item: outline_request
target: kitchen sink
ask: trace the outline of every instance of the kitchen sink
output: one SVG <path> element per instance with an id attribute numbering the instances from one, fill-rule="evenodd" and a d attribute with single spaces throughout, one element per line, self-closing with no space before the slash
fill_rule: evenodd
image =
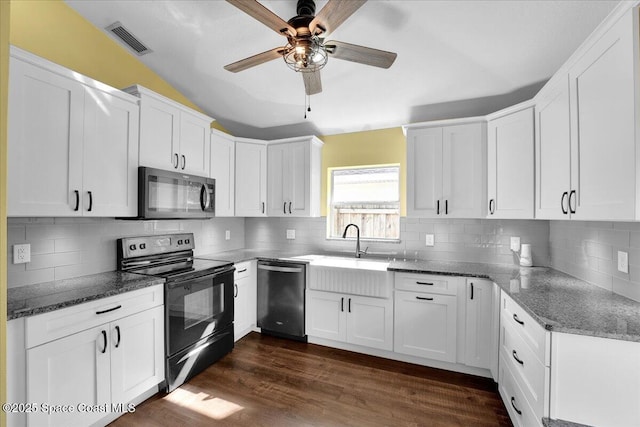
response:
<path id="1" fill-rule="evenodd" d="M 325 291 L 384 298 L 388 298 L 391 294 L 392 284 L 392 273 L 387 271 L 389 262 L 385 260 L 365 259 L 319 255 L 306 255 L 293 258 L 309 262 L 309 281 L 308 288 Z"/>

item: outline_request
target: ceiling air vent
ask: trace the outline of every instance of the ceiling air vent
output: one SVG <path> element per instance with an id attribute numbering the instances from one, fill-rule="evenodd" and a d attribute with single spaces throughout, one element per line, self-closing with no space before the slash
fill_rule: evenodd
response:
<path id="1" fill-rule="evenodd" d="M 113 34 L 119 38 L 119 39 L 139 56 L 152 52 L 153 51 L 139 41 L 136 37 L 119 22 L 116 22 L 104 28 Z"/>

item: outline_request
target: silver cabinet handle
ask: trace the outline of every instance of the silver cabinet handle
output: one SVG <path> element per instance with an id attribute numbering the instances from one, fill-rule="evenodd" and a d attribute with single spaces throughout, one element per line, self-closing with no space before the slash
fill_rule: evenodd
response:
<path id="1" fill-rule="evenodd" d="M 283 205 L 283 213 L 286 214 L 286 206 L 287 202 L 285 201 Z"/>
<path id="2" fill-rule="evenodd" d="M 115 345 L 115 348 L 118 348 L 121 341 L 121 337 L 120 328 L 119 326 L 115 326 L 115 327 L 117 334 L 117 341 Z"/>
<path id="3" fill-rule="evenodd" d="M 262 212 L 264 215 L 265 211 L 265 204 L 266 203 L 262 202 Z"/>
<path id="4" fill-rule="evenodd" d="M 103 341 L 104 345 L 102 350 L 101 351 L 102 355 L 103 354 L 106 352 L 107 346 L 107 334 L 105 330 L 102 330 L 101 333 L 103 337 Z"/>
<path id="5" fill-rule="evenodd" d="M 89 198 L 89 203 L 88 212 L 91 212 L 92 210 L 93 202 L 92 191 L 87 191 Z"/>
<path id="6" fill-rule="evenodd" d="M 174 153 L 175 162 L 174 167 L 176 170 L 179 166 L 179 155 L 176 153 Z"/>
<path id="7" fill-rule="evenodd" d="M 184 170 L 186 166 L 186 159 L 185 155 L 180 156 L 182 157 L 182 165 L 181 169 Z"/>
<path id="8" fill-rule="evenodd" d="M 289 205 L 289 214 L 292 214 L 292 203 L 290 200 Z"/>

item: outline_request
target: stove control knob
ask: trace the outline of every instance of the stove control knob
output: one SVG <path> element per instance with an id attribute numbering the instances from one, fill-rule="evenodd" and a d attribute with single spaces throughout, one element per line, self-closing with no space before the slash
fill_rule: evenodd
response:
<path id="1" fill-rule="evenodd" d="M 183 240 L 178 240 L 177 243 L 178 245 L 182 245 L 183 244 Z"/>
<path id="2" fill-rule="evenodd" d="M 185 244 L 189 244 L 190 243 L 190 239 L 186 239 L 185 242 Z"/>
<path id="3" fill-rule="evenodd" d="M 146 249 L 146 245 L 145 243 L 141 243 L 139 247 L 142 251 L 143 250 Z"/>
<path id="4" fill-rule="evenodd" d="M 135 244 L 131 244 L 129 247 L 129 249 L 133 251 L 134 250 L 136 250 L 136 246 Z"/>

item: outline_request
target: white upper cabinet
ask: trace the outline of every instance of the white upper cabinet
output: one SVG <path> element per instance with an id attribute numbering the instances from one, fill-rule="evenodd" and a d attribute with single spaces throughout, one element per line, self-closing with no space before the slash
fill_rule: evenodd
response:
<path id="1" fill-rule="evenodd" d="M 570 132 L 569 88 L 566 75 L 547 85 L 537 96 L 535 109 L 536 117 L 536 198 L 535 217 L 541 219 L 560 219 L 569 217 L 569 195 L 571 191 L 571 155 Z"/>
<path id="2" fill-rule="evenodd" d="M 470 122 L 468 119 L 461 122 L 457 121 L 437 122 L 406 126 L 407 144 L 407 215 L 411 217 L 433 217 L 468 218 L 484 216 L 484 197 L 486 190 L 485 164 L 486 148 L 486 125 L 481 119 Z"/>
<path id="3" fill-rule="evenodd" d="M 256 140 L 242 139 L 236 139 L 235 188 L 235 215 L 241 217 L 249 217 L 266 216 L 267 180 L 267 147 L 265 142 Z"/>
<path id="4" fill-rule="evenodd" d="M 636 88 L 636 75 L 638 67 L 638 27 L 636 9 L 628 9 L 622 13 L 618 10 L 613 15 L 617 15 L 608 28 L 602 27 L 581 47 L 571 60 L 541 91 L 536 98 L 537 142 L 536 146 L 537 178 L 536 217 L 543 219 L 571 218 L 585 220 L 640 220 L 636 207 L 639 189 L 636 183 L 636 172 L 640 153 L 636 151 L 638 118 L 636 110 L 638 95 Z"/>
<path id="5" fill-rule="evenodd" d="M 532 106 L 520 105 L 491 115 L 488 122 L 487 155 L 487 218 L 525 218 L 530 219 L 534 217 L 534 115 Z"/>
<path id="6" fill-rule="evenodd" d="M 637 115 L 635 106 L 638 94 L 635 84 L 638 58 L 638 30 L 637 19 L 630 10 L 621 18 L 599 39 L 591 46 L 569 70 L 571 122 L 572 182 L 572 218 L 590 220 L 602 219 L 613 220 L 636 220 L 636 165 L 638 157 L 636 150 L 636 133 Z"/>
<path id="7" fill-rule="evenodd" d="M 168 170 L 174 170 L 195 175 L 209 177 L 210 164 L 210 126 L 213 119 L 141 86 L 135 85 L 123 90 L 140 98 L 140 152 L 139 165 Z"/>
<path id="8" fill-rule="evenodd" d="M 8 216 L 137 216 L 137 180 L 139 111 L 136 98 L 19 49 L 12 47 L 10 65 L 8 147 Z"/>
<path id="9" fill-rule="evenodd" d="M 235 210 L 235 142 L 233 137 L 222 132 L 211 129 L 210 170 L 209 176 L 215 180 L 215 216 L 220 217 L 227 217 L 234 216 Z"/>
<path id="10" fill-rule="evenodd" d="M 268 155 L 268 175 L 267 179 L 268 195 L 267 212 L 269 216 L 295 216 L 316 217 L 320 215 L 320 183 L 321 151 L 323 143 L 317 138 L 312 136 L 270 142 L 267 149 Z"/>

